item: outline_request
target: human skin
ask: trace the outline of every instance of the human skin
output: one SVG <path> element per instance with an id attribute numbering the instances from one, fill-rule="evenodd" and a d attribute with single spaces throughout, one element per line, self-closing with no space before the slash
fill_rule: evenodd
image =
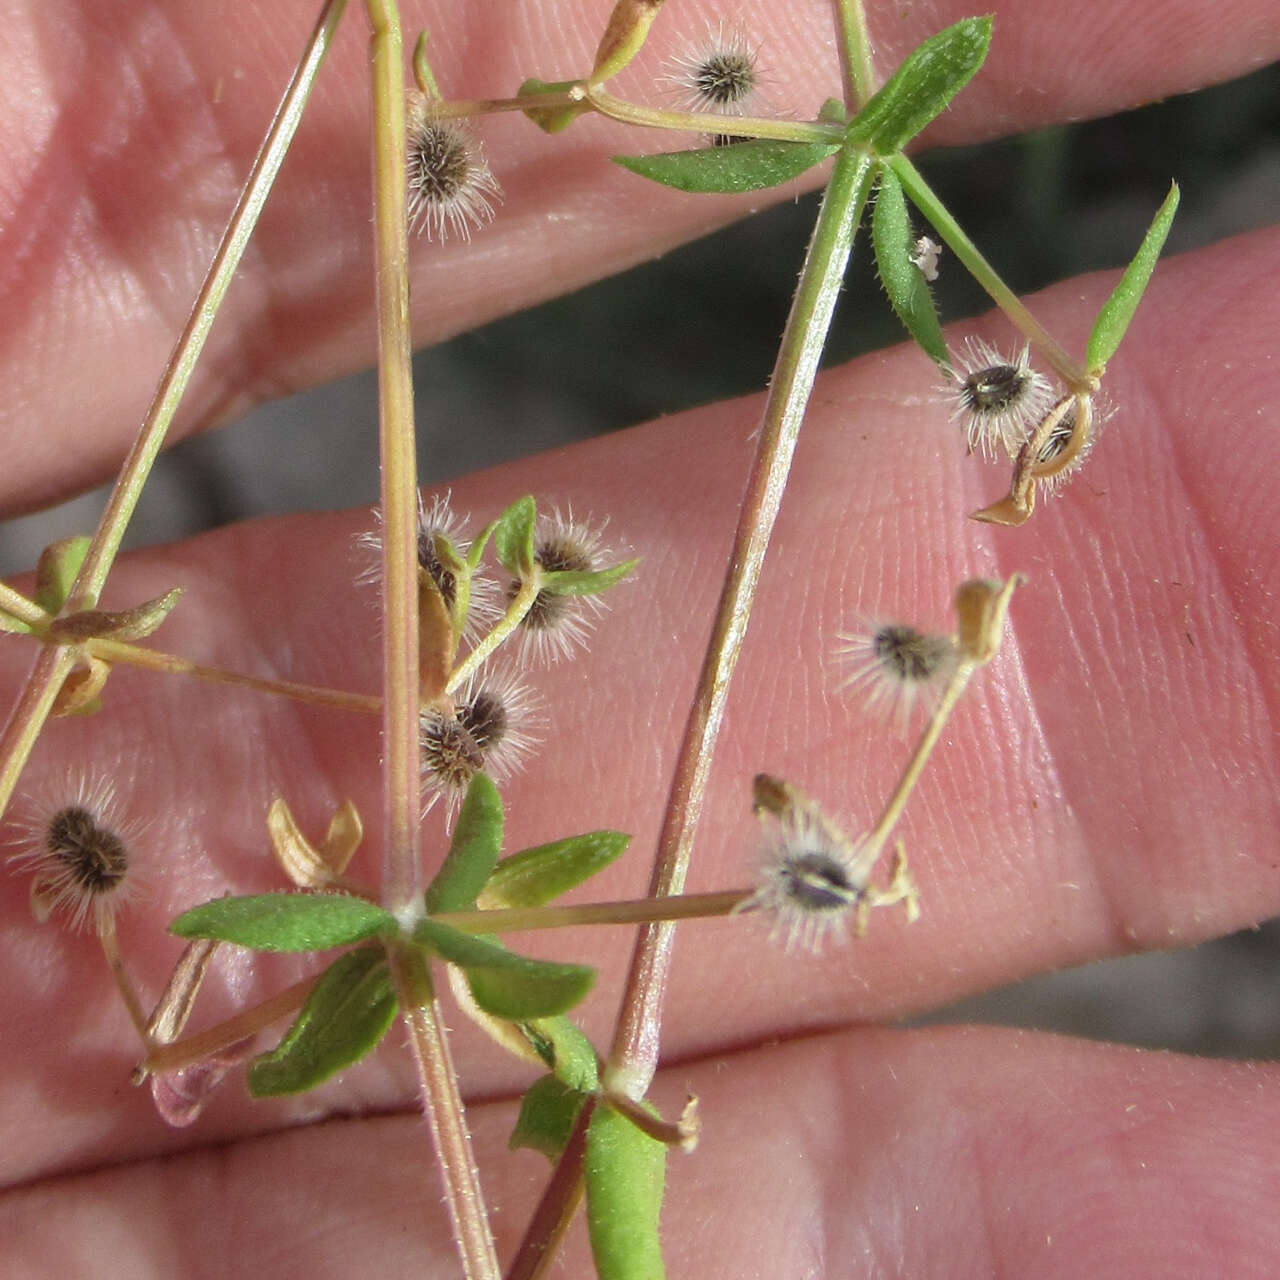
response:
<path id="1" fill-rule="evenodd" d="M 698 1153 L 671 1159 L 663 1241 L 672 1276 L 1273 1275 L 1279 1263 L 1280 1080 L 1273 1066 L 1194 1060 L 987 1028 L 898 1031 L 875 1026 L 1046 969 L 1217 936 L 1280 912 L 1274 718 L 1278 704 L 1274 415 L 1280 231 L 1273 227 L 1164 262 L 1105 383 L 1114 412 L 1085 471 L 1019 531 L 974 525 L 966 515 L 999 496 L 1007 474 L 965 457 L 924 356 L 902 347 L 824 373 L 815 392 L 741 663 L 690 879 L 695 890 L 747 883 L 755 861 L 748 779 L 762 769 L 794 780 L 856 831 L 872 822 L 910 746 L 835 688 L 834 637 L 860 611 L 942 624 L 957 581 L 1026 571 L 1002 651 L 961 703 L 902 825 L 924 906 L 918 923 L 879 911 L 864 939 L 811 958 L 773 949 L 762 921 L 740 918 L 681 926 L 655 1098 L 669 1115 L 696 1091 L 706 1124 Z M 128 443 L 290 63 L 312 22 L 312 5 L 21 4 L 0 6 L 0 364 L 6 383 L 0 501 L 17 511 L 101 477 Z M 7 1029 L 0 1043 L 0 1237 L 13 1274 L 349 1275 L 358 1269 L 451 1275 L 451 1244 L 403 1038 L 394 1031 L 374 1059 L 304 1099 L 251 1104 L 233 1079 L 192 1129 L 168 1130 L 126 1078 L 139 1050 L 91 938 L 32 923 L 21 879 L 0 879 Z M 538 679 L 550 707 L 545 747 L 505 793 L 508 850 L 605 825 L 634 833 L 632 851 L 593 886 L 605 898 L 641 893 L 759 419 L 758 397 L 714 406 L 457 481 L 452 505 L 485 519 L 523 492 L 597 515 L 644 560 L 636 581 L 618 589 L 589 654 Z M 132 815 L 150 819 L 120 935 L 141 988 L 156 993 L 179 949 L 163 925 L 194 900 L 283 887 L 265 844 L 265 806 L 281 793 L 310 832 L 349 796 L 367 821 L 357 874 L 377 877 L 380 821 L 377 720 L 122 669 L 110 678 L 103 715 L 49 725 L 22 785 L 37 796 L 70 769 L 108 772 Z M 354 7 L 193 390 L 185 431 L 372 358 L 362 17 Z M 426 342 L 649 255 L 743 211 L 740 200 L 678 197 L 604 165 L 620 133 L 591 120 L 552 140 L 512 118 L 483 131 L 507 198 L 471 251 L 420 245 L 413 266 L 415 338 Z M 185 597 L 154 643 L 205 663 L 370 692 L 378 689 L 378 624 L 370 590 L 354 591 L 351 539 L 370 519 L 357 512 L 254 522 L 123 559 L 103 601 L 120 608 L 181 584 Z M 1000 5 L 990 63 L 930 134 L 949 143 L 1114 109 L 1246 71 L 1280 52 L 1270 5 Z M 445 92 L 481 95 L 580 71 L 596 38 L 577 7 L 545 0 L 504 17 L 442 2 L 405 8 L 406 28 L 428 27 Z M 454 1045 L 502 1255 L 508 1257 L 546 1173 L 541 1157 L 504 1150 L 523 1070 L 463 1025 Z M 748 29 L 770 37 L 773 101 L 809 111 L 836 81 L 823 3 L 741 7 Z M 583 1024 L 606 1044 L 629 949 L 628 934 L 594 929 L 517 943 L 600 966 Z M 1078 351 L 1114 274 L 1061 283 L 1029 300 L 1037 316 Z M 272 957 L 256 968 L 229 959 L 205 992 L 210 1019 L 288 984 L 314 965 Z M 966 8 L 943 3 L 871 15 L 883 66 Z M 0 678 L 15 691 L 31 659 L 26 640 L 0 646 Z M 700 32 L 711 5 L 687 3 L 678 26 Z M 424 859 L 439 858 L 439 815 L 424 827 Z M 1007 347 L 1009 327 L 991 317 L 977 331 Z M 584 1273 L 579 1239 L 563 1274 Z"/>

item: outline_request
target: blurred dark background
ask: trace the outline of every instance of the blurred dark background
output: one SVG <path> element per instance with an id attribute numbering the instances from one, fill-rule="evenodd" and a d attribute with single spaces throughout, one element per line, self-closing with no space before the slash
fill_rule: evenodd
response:
<path id="1" fill-rule="evenodd" d="M 414 358 L 417 385 L 431 387 L 432 416 L 419 424 L 421 480 L 429 486 L 474 469 L 633 424 L 690 406 L 760 389 L 767 379 L 818 197 L 808 196 L 753 217 L 636 270 L 421 352 Z M 1014 290 L 1024 292 L 1083 271 L 1122 265 L 1175 176 L 1184 192 L 1168 251 L 1181 251 L 1274 221 L 1280 208 L 1280 66 L 1273 65 L 1243 79 L 1097 122 L 1052 129 L 981 147 L 931 152 L 919 161 L 929 181 Z M 1280 1057 L 1280 921 L 1191 950 L 1134 957 L 1035 979 L 970 1001 L 929 1019 L 1000 1021 L 1159 1047 L 1233 1056 Z M 228 428 L 178 446 L 161 459 L 136 517 L 128 545 L 150 545 L 255 515 L 373 503 L 377 494 L 375 379 L 371 371 L 263 408 Z M 0 577 L 29 568 L 49 540 L 93 528 L 104 500 L 101 491 L 0 529 Z M 841 308 L 826 359 L 830 364 L 901 339 L 888 306 Z M 987 310 L 988 302 L 961 270 L 944 270 L 935 291 L 947 321 Z M 866 251 L 856 252 L 849 292 L 856 297 L 879 296 Z M 438 432 L 464 412 L 470 428 L 465 439 Z M 564 350 L 591 351 L 591 360 L 562 361 Z M 714 288 L 717 307 L 699 300 Z"/>

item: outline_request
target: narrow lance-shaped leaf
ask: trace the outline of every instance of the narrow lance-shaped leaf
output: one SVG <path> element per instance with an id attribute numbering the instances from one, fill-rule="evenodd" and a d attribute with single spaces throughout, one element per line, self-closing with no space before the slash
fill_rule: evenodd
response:
<path id="1" fill-rule="evenodd" d="M 532 496 L 525 496 L 508 507 L 501 515 L 494 530 L 493 537 L 495 551 L 501 564 L 517 579 L 524 579 L 533 569 L 533 538 L 536 519 L 536 504 Z"/>
<path id="2" fill-rule="evenodd" d="M 473 776 L 456 823 L 449 852 L 425 894 L 426 908 L 429 914 L 470 909 L 493 872 L 501 849 L 503 822 L 503 811 L 498 791 L 492 780 L 481 772 Z"/>
<path id="3" fill-rule="evenodd" d="M 328 948 L 395 934 L 398 928 L 395 918 L 378 906 L 359 898 L 329 894 L 299 893 L 277 893 L 218 899 L 190 909 L 171 923 L 170 931 L 178 936 L 214 938 L 254 949 L 281 952 L 303 952 Z"/>
<path id="4" fill-rule="evenodd" d="M 1171 227 L 1180 200 L 1180 190 L 1175 181 L 1155 216 L 1136 254 L 1115 289 L 1099 312 L 1089 340 L 1087 358 L 1089 373 L 1099 376 L 1122 340 L 1148 284 Z"/>
<path id="5" fill-rule="evenodd" d="M 614 156 L 615 162 L 639 175 L 687 193 L 741 193 L 772 187 L 797 177 L 840 149 L 836 144 L 795 142 L 764 139 L 751 139 L 733 145 L 640 156 Z"/>
<path id="6" fill-rule="evenodd" d="M 990 43 L 992 24 L 990 17 L 964 19 L 934 35 L 913 50 L 879 91 L 869 100 L 848 127 L 847 136 L 851 141 L 868 144 L 883 156 L 900 150 L 938 115 L 982 66 Z"/>
<path id="7" fill-rule="evenodd" d="M 593 1112 L 588 1127 L 584 1169 L 587 1197 L 587 1218 L 593 1257 L 600 1280 L 658 1280 L 665 1275 L 659 1240 L 659 1222 L 665 1178 L 666 1146 L 640 1131 L 634 1124 L 605 1105 L 598 1105 Z"/>
<path id="8" fill-rule="evenodd" d="M 594 984 L 595 972 L 587 966 L 539 961 L 511 953 L 495 941 L 471 935 L 429 920 L 422 920 L 413 928 L 414 941 L 428 948 L 445 960 L 465 970 L 476 1003 L 487 1012 L 499 1017 L 522 1022 L 563 1013 L 581 1000 Z"/>
<path id="9" fill-rule="evenodd" d="M 600 830 L 533 847 L 509 856 L 498 863 L 480 895 L 481 903 L 487 907 L 527 907 L 544 905 L 585 881 L 619 857 L 629 844 L 630 836 L 620 832 Z"/>
<path id="10" fill-rule="evenodd" d="M 260 1097 L 301 1092 L 316 1086 L 369 1053 L 383 1037 L 396 1013 L 396 1000 L 386 961 L 380 949 L 364 948 L 341 955 L 322 975 L 299 1015 L 276 1049 L 259 1056 L 250 1066 L 248 1080 L 251 1093 Z"/>
<path id="11" fill-rule="evenodd" d="M 923 274 L 912 260 L 913 236 L 905 198 L 900 182 L 891 170 L 886 168 L 881 171 L 878 193 L 872 217 L 872 237 L 878 273 L 893 309 L 912 337 L 935 362 L 944 366 L 948 363 L 948 354 L 931 293 Z"/>
<path id="12" fill-rule="evenodd" d="M 580 596 L 598 594 L 617 583 L 630 574 L 639 563 L 638 557 L 601 570 L 562 570 L 545 572 L 539 581 L 540 589 L 554 595 L 576 595 Z"/>

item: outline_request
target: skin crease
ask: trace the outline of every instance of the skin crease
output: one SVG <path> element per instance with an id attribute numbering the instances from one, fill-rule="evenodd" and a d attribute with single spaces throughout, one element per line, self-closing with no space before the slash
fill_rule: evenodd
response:
<path id="1" fill-rule="evenodd" d="M 1004 649 L 960 707 L 902 825 L 925 902 L 918 924 L 878 912 L 864 941 L 811 960 L 768 949 L 762 921 L 697 922 L 680 932 L 656 1102 L 672 1115 L 689 1089 L 701 1095 L 707 1130 L 696 1156 L 672 1159 L 664 1235 L 671 1275 L 1274 1275 L 1280 1086 L 1272 1067 L 1195 1061 L 990 1029 L 891 1032 L 867 1026 L 1037 971 L 1134 949 L 1186 945 L 1277 913 L 1275 729 L 1280 611 L 1266 585 L 1275 557 L 1274 290 L 1280 233 L 1271 228 L 1165 263 L 1106 382 L 1115 410 L 1085 471 L 1021 531 L 996 531 L 963 518 L 1000 495 L 1007 472 L 965 458 L 925 358 L 901 348 L 830 371 L 819 381 L 740 668 L 690 888 L 743 884 L 752 870 L 746 779 L 762 768 L 794 779 L 855 830 L 871 821 L 908 748 L 834 690 L 833 635 L 863 610 L 945 625 L 951 589 L 963 577 L 1026 570 Z M 4 65 L 1 353 L 10 388 L 2 498 L 13 509 L 79 484 L 119 454 L 177 327 L 278 84 L 311 18 L 309 4 L 277 11 L 269 31 L 237 9 L 137 7 L 108 23 L 91 5 L 5 6 Z M 389 1273 L 453 1274 L 448 1235 L 399 1033 L 368 1063 L 301 1101 L 251 1105 L 233 1080 L 194 1129 L 170 1132 L 125 1081 L 137 1050 L 92 943 L 30 922 L 24 881 L 0 879 L 7 1029 L 0 1041 L 0 1233 L 14 1274 L 346 1275 L 371 1256 Z M 640 892 L 759 417 L 758 398 L 703 409 L 458 482 L 453 504 L 484 517 L 525 491 L 602 516 L 645 562 L 638 580 L 617 590 L 589 657 L 546 675 L 550 749 L 506 792 L 509 850 L 596 825 L 632 831 L 634 851 L 594 886 L 605 898 Z M 162 924 L 192 900 L 280 887 L 262 841 L 265 805 L 281 792 L 310 832 L 348 795 L 367 819 L 357 874 L 377 877 L 379 811 L 375 722 L 121 670 L 108 687 L 108 715 L 49 726 L 23 786 L 47 794 L 69 767 L 108 770 L 133 815 L 150 819 L 121 939 L 142 987 L 155 993 L 178 951 Z M 189 426 L 363 361 L 369 344 L 360 15 L 352 12 L 329 78 L 217 330 Z M 103 604 L 125 606 L 180 583 L 187 595 L 155 643 L 201 661 L 373 692 L 378 683 L 375 592 L 352 592 L 353 538 L 367 512 L 255 522 L 123 560 Z M 660 249 L 742 208 L 629 185 L 599 163 L 619 136 L 591 121 L 547 142 L 517 122 L 486 122 L 485 137 L 508 200 L 467 259 L 425 244 L 414 256 L 422 341 Z M 1116 9 L 1058 19 L 1030 4 L 1001 6 L 991 64 L 937 130 L 950 141 L 1119 106 L 1244 71 L 1278 52 L 1263 6 L 1237 4 L 1205 40 L 1193 5 L 1156 27 L 1140 4 L 1127 6 L 1129 40 L 1080 41 Z M 461 1026 L 454 1044 L 504 1258 L 545 1175 L 542 1158 L 503 1150 L 521 1072 Z M 550 5 L 521 7 L 529 51 L 517 58 L 501 25 L 439 7 L 405 17 L 437 35 L 437 68 L 449 91 L 496 92 L 574 55 Z M 615 933 L 581 932 L 517 945 L 601 966 L 583 1023 L 606 1041 L 627 950 Z M 796 4 L 779 26 L 777 105 L 808 102 L 786 76 L 834 85 L 831 53 L 812 59 L 823 5 Z M 197 1017 L 213 1019 L 307 972 L 305 963 L 273 957 L 252 974 L 232 960 L 210 982 Z M 1077 350 L 1114 275 L 1065 282 L 1030 300 L 1035 313 Z M 965 10 L 940 3 L 871 19 L 895 53 Z M 89 66 L 105 94 L 80 133 L 66 127 Z M 0 646 L 4 688 L 16 689 L 30 658 L 23 640 Z M 230 65 L 246 70 L 220 105 L 193 95 Z M 1008 327 L 993 317 L 977 331 L 1007 346 Z M 562 1274 L 585 1273 L 579 1239 Z"/>

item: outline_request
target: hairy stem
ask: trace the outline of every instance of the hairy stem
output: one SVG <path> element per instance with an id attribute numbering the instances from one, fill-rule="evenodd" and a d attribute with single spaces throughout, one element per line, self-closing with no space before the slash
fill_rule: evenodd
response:
<path id="1" fill-rule="evenodd" d="M 874 165 L 866 153 L 846 147 L 837 157 L 810 244 L 773 373 L 753 465 L 711 637 L 675 769 L 649 892 L 655 897 L 681 893 L 732 676 L 740 653 L 763 561 L 786 484 L 792 457 L 858 224 L 870 188 Z M 605 1082 L 614 1091 L 641 1099 L 657 1067 L 660 1024 L 674 937 L 674 924 L 665 922 L 644 926 L 637 940 L 626 985 L 623 1009 L 606 1067 Z"/>
<path id="2" fill-rule="evenodd" d="M 422 955 L 413 949 L 393 949 L 390 955 L 391 970 L 421 1080 L 424 1109 L 444 1174 L 446 1199 L 466 1280 L 498 1280 L 500 1273 L 458 1085 L 442 1017 Z"/>
<path id="3" fill-rule="evenodd" d="M 863 0 L 834 0 L 836 23 L 846 106 L 854 112 L 861 108 L 875 91 L 873 64 L 871 58 L 870 40 Z"/>
<path id="4" fill-rule="evenodd" d="M 417 494 L 409 317 L 406 166 L 403 52 L 399 20 L 393 0 L 365 0 L 371 27 L 374 211 L 380 428 L 383 607 L 383 749 L 384 807 L 383 904 L 394 912 L 403 908 L 420 892 L 419 824 Z"/>

